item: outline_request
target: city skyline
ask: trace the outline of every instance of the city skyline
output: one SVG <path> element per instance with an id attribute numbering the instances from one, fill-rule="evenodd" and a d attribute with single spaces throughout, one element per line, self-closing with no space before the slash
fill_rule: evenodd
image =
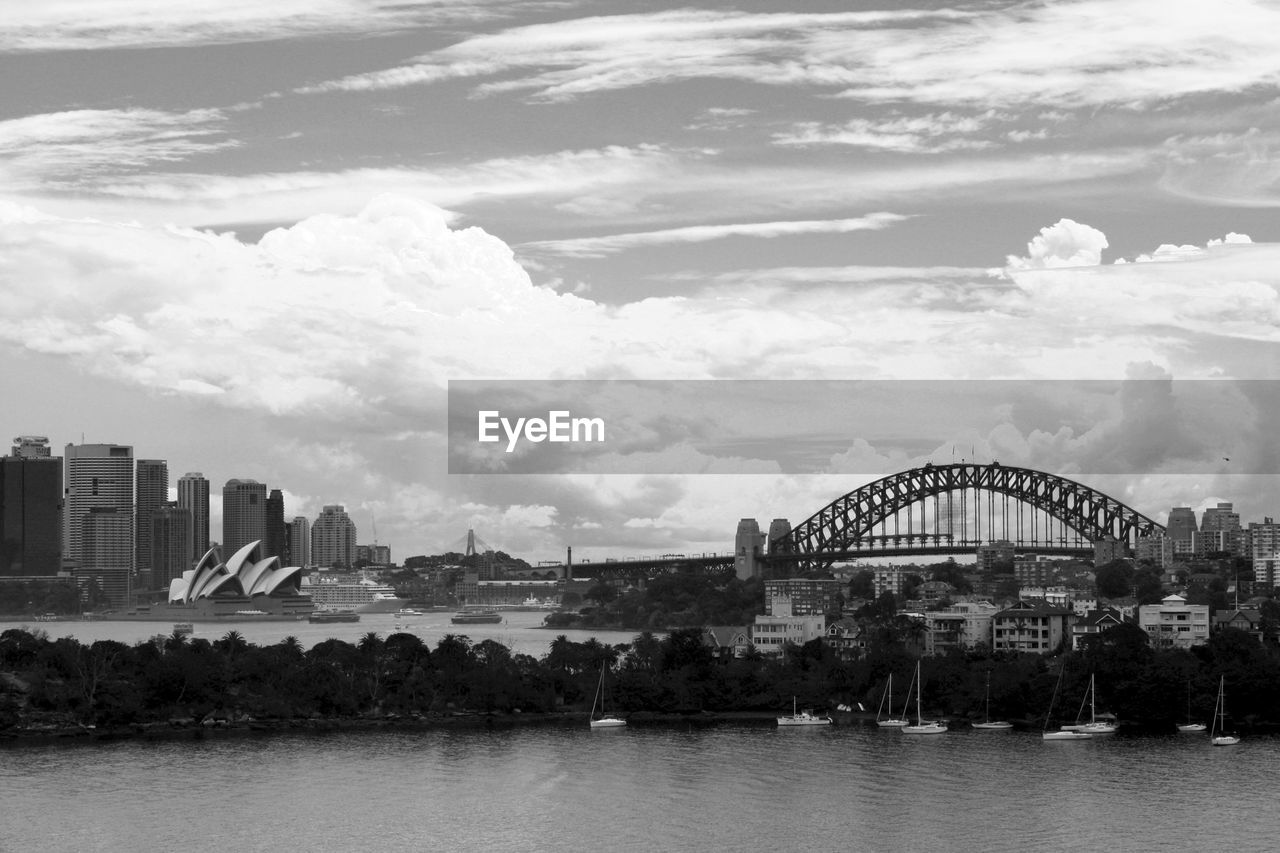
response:
<path id="1" fill-rule="evenodd" d="M 1221 464 L 1243 447 L 1274 455 L 1267 410 L 1230 401 L 1176 422 L 1201 440 L 1189 449 L 1164 440 L 1172 421 L 1101 406 L 1096 424 L 1055 410 L 957 397 L 948 420 L 921 432 L 914 402 L 884 431 L 835 432 L 821 446 L 838 474 L 778 474 L 750 444 L 691 450 L 669 435 L 646 449 L 688 474 L 448 475 L 446 383 L 478 379 L 1276 380 L 1280 371 L 1280 236 L 1275 158 L 1280 58 L 1272 45 L 1280 10 L 1241 0 L 1201 11 L 1138 0 L 964 6 L 800 3 L 799 7 L 593 4 L 286 2 L 264 7 L 127 0 L 91 6 L 53 0 L 12 10 L 0 24 L 0 74 L 26 83 L 0 94 L 0 358 L 6 434 L 118 443 L 209 479 L 214 530 L 222 513 L 220 483 L 245 476 L 281 489 L 285 519 L 338 504 L 402 555 L 437 552 L 474 527 L 500 549 L 535 560 L 561 557 L 567 545 L 591 555 L 724 550 L 740 517 L 801 519 L 869 479 L 861 468 L 945 460 L 944 446 L 972 447 L 969 456 L 1063 473 L 1104 436 L 1127 474 L 1080 478 L 1157 519 L 1171 507 L 1233 502 L 1245 520 L 1280 514 L 1275 472 Z M 768 435 L 772 450 L 797 438 L 781 418 Z M 684 426 L 696 433 L 717 426 L 710 412 Z"/>

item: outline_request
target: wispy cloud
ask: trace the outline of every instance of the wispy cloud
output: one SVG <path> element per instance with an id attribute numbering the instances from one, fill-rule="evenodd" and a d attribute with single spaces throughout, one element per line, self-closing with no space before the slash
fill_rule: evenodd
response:
<path id="1" fill-rule="evenodd" d="M 521 251 L 536 254 L 549 254 L 580 258 L 601 257 L 636 248 L 665 244 L 705 242 L 733 237 L 770 238 L 808 234 L 835 233 L 882 229 L 909 218 L 898 214 L 879 212 L 862 217 L 831 220 L 781 221 L 757 223 L 741 223 L 695 226 L 583 238 L 527 242 L 518 247 Z"/>
<path id="2" fill-rule="evenodd" d="M 0 121 L 0 179 L 8 190 L 36 187 L 53 182 L 77 184 L 86 179 L 105 174 L 117 175 L 162 162 L 176 162 L 237 145 L 225 136 L 225 115 L 219 110 L 207 109 L 176 113 L 145 109 L 121 109 L 113 110 L 75 110 Z"/>
<path id="3" fill-rule="evenodd" d="M 789 131 L 775 134 L 773 139 L 776 144 L 794 146 L 847 146 L 900 153 L 940 153 L 964 150 L 978 150 L 994 147 L 995 142 L 975 136 L 998 119 L 993 110 L 979 115 L 960 115 L 949 112 L 912 116 L 895 116 L 881 120 L 855 119 L 835 125 L 812 122 L 800 123 Z"/>
<path id="4" fill-rule="evenodd" d="M 812 14 L 676 11 L 563 20 L 474 36 L 395 68 L 345 77 L 306 87 L 307 92 L 380 90 L 456 78 L 478 78 L 476 94 L 521 93 L 536 101 L 564 101 L 600 92 L 692 79 L 733 79 L 772 85 L 812 87 L 868 101 L 1005 107 L 1019 105 L 1066 107 L 1152 104 L 1199 93 L 1232 92 L 1280 81 L 1280 60 L 1272 34 L 1280 29 L 1280 8 L 1254 0 L 1228 0 L 1212 6 L 1171 6 L 1156 0 L 1082 0 L 1048 4 L 1011 3 L 982 9 Z"/>
<path id="5" fill-rule="evenodd" d="M 0 19 L 0 51 L 6 53 L 215 44 L 350 33 L 368 34 L 394 31 L 410 26 L 488 19 L 508 3 L 504 0 L 423 0 L 410 4 L 393 0 L 276 0 L 266 3 L 255 0 L 218 0 L 214 2 L 173 2 L 169 0 L 41 0 L 37 2 L 8 2 Z"/>

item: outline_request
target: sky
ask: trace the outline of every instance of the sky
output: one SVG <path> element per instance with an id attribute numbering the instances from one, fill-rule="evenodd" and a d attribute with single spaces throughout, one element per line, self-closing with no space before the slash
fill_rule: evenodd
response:
<path id="1" fill-rule="evenodd" d="M 1269 398 L 1240 392 L 1236 380 L 1275 380 L 1280 372 L 1280 54 L 1280 6 L 1233 0 L 1204 5 L 1127 0 L 1042 2 L 713 4 L 521 2 L 47 0 L 7 7 L 0 24 L 0 422 L 12 434 L 133 445 L 136 457 L 168 459 L 171 481 L 192 470 L 210 478 L 217 536 L 222 482 L 248 477 L 284 491 L 289 518 L 344 503 L 366 542 L 389 543 L 394 558 L 458 548 L 470 527 L 488 544 L 532 561 L 577 556 L 729 551 L 739 517 L 802 519 L 881 473 L 961 455 L 1070 474 L 1161 520 L 1171 506 L 1234 501 L 1246 521 L 1280 513 Z M 994 399 L 990 393 L 947 395 L 947 408 L 909 393 L 846 428 L 828 411 L 816 438 L 803 401 L 769 414 L 771 428 L 742 437 L 752 409 L 697 409 L 698 430 L 724 440 L 693 448 L 677 429 L 642 448 L 664 459 L 656 474 L 624 466 L 535 473 L 449 474 L 448 387 L 450 380 L 773 380 L 789 396 L 797 380 L 954 381 L 1142 380 L 1159 400 L 1142 402 L 1117 385 L 1111 405 Z M 821 463 L 799 472 L 775 465 L 780 449 L 803 444 Z M 1200 380 L 1219 380 L 1209 395 L 1183 392 Z M 1116 467 L 1097 464 L 1102 443 Z"/>

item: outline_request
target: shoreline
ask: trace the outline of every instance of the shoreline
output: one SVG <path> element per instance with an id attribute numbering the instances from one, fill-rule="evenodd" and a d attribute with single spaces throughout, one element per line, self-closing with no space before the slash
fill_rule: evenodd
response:
<path id="1" fill-rule="evenodd" d="M 493 730 L 528 726 L 575 727 L 584 723 L 591 717 L 588 711 L 541 712 L 519 713 L 458 711 L 403 717 L 301 718 L 262 720 L 221 720 L 211 723 L 177 720 L 106 727 L 92 727 L 83 725 L 43 726 L 0 731 L 0 748 L 31 745 L 86 745 L 123 740 L 174 741 L 297 733 L 325 734 L 358 731 L 429 731 L 446 729 Z M 727 723 L 766 725 L 773 723 L 780 712 L 741 711 L 737 712 L 636 712 L 627 716 L 628 725 L 653 726 L 679 724 L 705 726 Z"/>

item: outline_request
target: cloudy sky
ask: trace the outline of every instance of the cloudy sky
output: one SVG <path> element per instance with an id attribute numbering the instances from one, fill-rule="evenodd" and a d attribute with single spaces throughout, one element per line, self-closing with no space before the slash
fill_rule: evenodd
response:
<path id="1" fill-rule="evenodd" d="M 1273 466 L 1249 467 L 1268 407 L 1229 389 L 1211 418 L 1177 392 L 1183 380 L 1274 380 L 1280 372 L 1280 158 L 1280 7 L 1234 0 L 1199 6 L 1130 0 L 1060 2 L 714 4 L 357 0 L 47 0 L 8 7 L 0 24 L 0 419 L 9 434 L 132 444 L 138 457 L 168 459 L 172 478 L 199 469 L 214 483 L 246 476 L 286 490 L 288 516 L 344 502 L 370 543 L 373 518 L 396 558 L 451 547 L 473 526 L 486 542 L 533 560 L 560 556 L 728 550 L 738 517 L 802 519 L 888 465 L 922 463 L 959 441 L 976 457 L 1064 472 L 1082 470 L 1078 455 L 1104 435 L 1127 460 L 1111 477 L 1081 478 L 1161 519 L 1170 505 L 1234 500 L 1249 521 L 1280 510 Z M 771 471 L 743 443 L 726 459 L 673 442 L 666 450 L 686 474 L 449 475 L 445 392 L 450 379 L 660 379 L 1080 380 L 1175 379 L 1159 417 L 1135 417 L 1118 391 L 1115 407 L 1032 418 L 985 395 L 955 395 L 956 422 L 914 427 L 909 399 L 884 424 L 824 432 L 832 465 L 810 475 Z M 1189 468 L 1187 447 L 1164 454 L 1164 436 L 1212 425 L 1227 452 L 1197 434 L 1200 460 Z"/>

